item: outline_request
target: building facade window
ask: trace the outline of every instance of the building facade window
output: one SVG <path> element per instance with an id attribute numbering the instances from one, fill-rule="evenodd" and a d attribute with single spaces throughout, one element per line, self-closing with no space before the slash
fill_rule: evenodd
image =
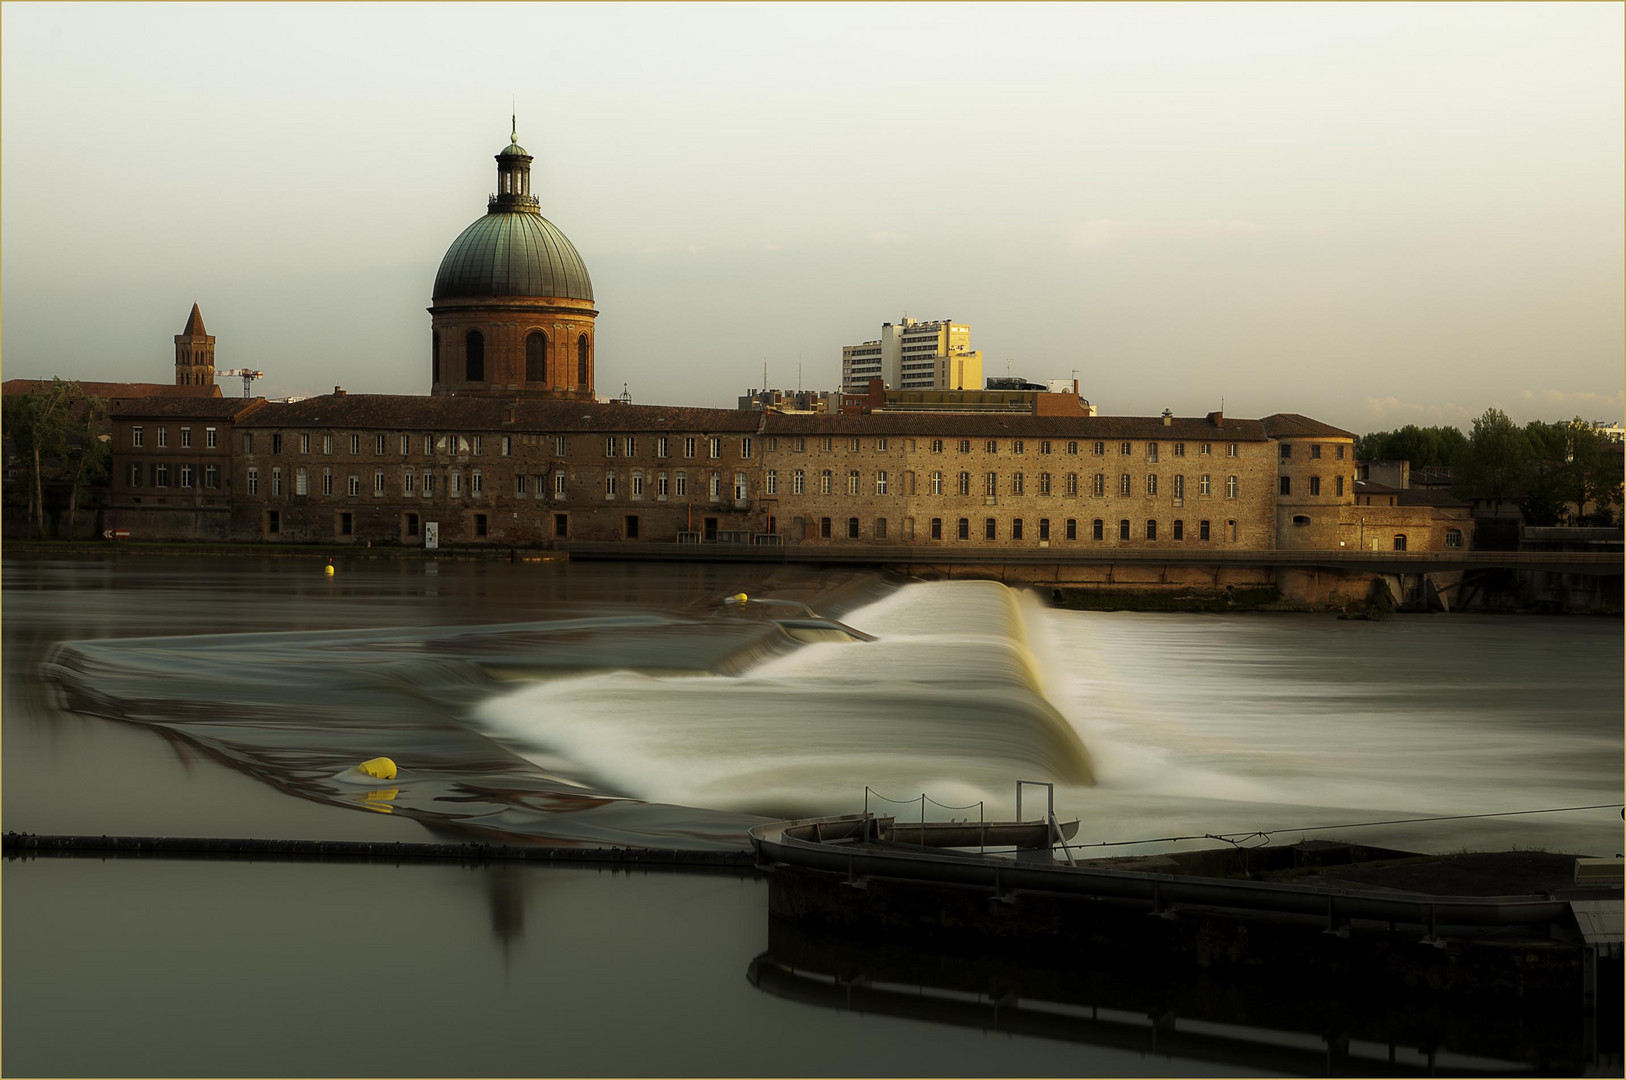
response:
<path id="1" fill-rule="evenodd" d="M 589 345 L 587 336 L 584 334 L 579 336 L 577 344 L 577 387 L 586 387 L 589 382 Z"/>
<path id="2" fill-rule="evenodd" d="M 1149 541 L 1155 541 L 1157 538 L 1157 522 L 1154 520 L 1147 520 L 1145 528 L 1145 539 Z"/>
<path id="3" fill-rule="evenodd" d="M 1127 519 L 1121 519 L 1119 523 L 1119 539 L 1125 541 L 1131 540 L 1130 527 L 1130 521 Z"/>
<path id="4" fill-rule="evenodd" d="M 166 426 L 161 426 L 157 428 L 157 446 L 164 449 L 168 444 L 168 430 Z"/>
<path id="5" fill-rule="evenodd" d="M 875 488 L 876 495 L 887 495 L 888 477 L 886 470 L 881 470 L 876 473 Z"/>
<path id="6" fill-rule="evenodd" d="M 957 494 L 967 497 L 970 493 L 970 472 L 963 471 L 958 474 L 957 481 Z"/>
<path id="7" fill-rule="evenodd" d="M 1279 479 L 1279 494 L 1283 496 L 1291 496 L 1291 477 L 1282 475 Z"/>
<path id="8" fill-rule="evenodd" d="M 1236 475 L 1232 474 L 1227 477 L 1226 488 L 1226 497 L 1229 499 L 1236 499 L 1238 491 L 1238 479 Z"/>
<path id="9" fill-rule="evenodd" d="M 1173 489 L 1172 496 L 1177 501 L 1183 500 L 1184 496 L 1184 476 L 1178 474 L 1173 477 Z"/>
<path id="10" fill-rule="evenodd" d="M 1199 521 L 1199 540 L 1203 541 L 1207 541 L 1211 539 L 1210 526 L 1210 522 L 1206 520 Z"/>
<path id="11" fill-rule="evenodd" d="M 382 496 L 385 492 L 385 472 L 382 470 L 375 470 L 374 477 L 373 494 L 376 496 Z"/>
<path id="12" fill-rule="evenodd" d="M 957 528 L 957 535 L 959 540 L 965 541 L 969 541 L 969 519 L 963 517 L 958 519 Z"/>
<path id="13" fill-rule="evenodd" d="M 330 467 L 323 467 L 322 472 L 322 494 L 325 496 L 331 496 L 333 492 L 332 475 L 332 471 Z"/>
<path id="14" fill-rule="evenodd" d="M 179 466 L 179 486 L 184 489 L 193 487 L 194 471 L 194 467 L 190 464 L 183 464 Z"/>
<path id="15" fill-rule="evenodd" d="M 1454 528 L 1445 530 L 1445 546 L 1448 548 L 1461 548 L 1463 535 L 1460 530 Z"/>
<path id="16" fill-rule="evenodd" d="M 1393 550 L 1398 551 L 1407 551 L 1407 534 L 1395 534 L 1393 538 Z"/>
<path id="17" fill-rule="evenodd" d="M 271 494 L 274 496 L 281 496 L 283 492 L 282 489 L 282 469 L 279 465 L 272 468 L 272 477 Z"/>
<path id="18" fill-rule="evenodd" d="M 1211 476 L 1208 474 L 1204 474 L 1200 477 L 1199 484 L 1199 493 L 1202 497 L 1211 495 Z"/>
<path id="19" fill-rule="evenodd" d="M 1158 478 L 1156 474 L 1148 474 L 1146 480 L 1146 495 L 1151 496 L 1156 496 L 1158 489 Z"/>
<path id="20" fill-rule="evenodd" d="M 477 330 L 470 330 L 465 339 L 465 382 L 484 382 L 484 336 Z"/>
<path id="21" fill-rule="evenodd" d="M 1177 519 L 1172 524 L 1172 538 L 1175 542 L 1184 540 L 1183 531 L 1183 520 Z"/>
<path id="22" fill-rule="evenodd" d="M 191 428 L 184 426 L 180 428 L 180 444 L 182 448 L 190 448 L 192 445 Z"/>
<path id="23" fill-rule="evenodd" d="M 1119 484 L 1118 492 L 1120 496 L 1130 496 L 1132 492 L 1131 483 L 1131 478 L 1129 474 L 1121 474 Z"/>
<path id="24" fill-rule="evenodd" d="M 801 495 L 805 493 L 805 471 L 801 469 L 793 470 L 792 481 L 792 493 L 795 495 Z"/>
<path id="25" fill-rule="evenodd" d="M 997 522 L 995 518 L 990 517 L 985 519 L 984 528 L 984 536 L 985 540 L 993 541 L 997 539 Z"/>
<path id="26" fill-rule="evenodd" d="M 219 466 L 211 464 L 204 467 L 204 487 L 207 489 L 219 489 Z"/>
<path id="27" fill-rule="evenodd" d="M 479 496 L 483 494 L 483 478 L 482 471 L 477 468 L 471 470 L 470 485 L 471 496 Z"/>
<path id="28" fill-rule="evenodd" d="M 527 336 L 525 344 L 525 377 L 528 382 L 546 384 L 546 377 L 547 336 L 542 331 L 534 331 Z"/>
<path id="29" fill-rule="evenodd" d="M 1312 496 L 1318 496 L 1321 494 L 1320 490 L 1321 482 L 1320 477 L 1314 476 L 1309 479 L 1309 494 Z"/>
<path id="30" fill-rule="evenodd" d="M 847 482 L 847 494 L 853 496 L 859 495 L 860 485 L 860 473 L 856 470 L 850 470 Z"/>
<path id="31" fill-rule="evenodd" d="M 767 470 L 765 477 L 764 491 L 766 495 L 777 495 L 777 474 L 776 470 Z"/>
<path id="32" fill-rule="evenodd" d="M 359 474 L 349 474 L 347 478 L 347 493 L 351 496 L 358 496 L 360 492 L 361 482 Z"/>

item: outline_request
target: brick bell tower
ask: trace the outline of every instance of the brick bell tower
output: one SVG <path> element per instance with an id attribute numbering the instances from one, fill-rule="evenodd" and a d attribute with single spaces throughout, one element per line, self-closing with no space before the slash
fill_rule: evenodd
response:
<path id="1" fill-rule="evenodd" d="M 194 303 L 185 327 L 180 335 L 175 336 L 175 385 L 180 386 L 204 386 L 213 387 L 215 383 L 215 337 L 207 335 L 198 305 Z"/>
<path id="2" fill-rule="evenodd" d="M 594 399 L 594 303 L 591 283 L 584 263 L 571 241 L 540 213 L 540 201 L 530 186 L 533 157 L 517 143 L 517 123 L 509 144 L 497 154 L 497 191 L 489 197 L 487 213 L 463 231 L 446 252 L 434 282 L 431 316 L 431 394 Z"/>

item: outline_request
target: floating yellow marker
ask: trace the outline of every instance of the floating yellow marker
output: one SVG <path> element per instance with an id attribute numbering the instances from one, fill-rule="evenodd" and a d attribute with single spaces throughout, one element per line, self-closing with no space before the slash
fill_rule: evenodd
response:
<path id="1" fill-rule="evenodd" d="M 335 568 L 330 564 L 324 568 L 324 574 L 327 576 L 333 576 L 335 573 Z"/>
<path id="2" fill-rule="evenodd" d="M 397 768 L 395 762 L 387 757 L 377 757 L 363 762 L 356 767 L 361 774 L 378 779 L 388 780 L 395 779 L 397 774 Z"/>

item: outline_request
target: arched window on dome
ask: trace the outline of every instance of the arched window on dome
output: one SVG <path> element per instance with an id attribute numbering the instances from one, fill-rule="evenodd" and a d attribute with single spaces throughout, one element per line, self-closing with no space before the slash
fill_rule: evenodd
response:
<path id="1" fill-rule="evenodd" d="M 537 331 L 529 334 L 526 339 L 525 352 L 525 377 L 527 382 L 546 384 L 547 379 L 546 368 L 547 338 L 544 333 Z"/>
<path id="2" fill-rule="evenodd" d="M 484 382 L 484 347 L 483 336 L 478 330 L 471 330 L 466 336 L 466 367 L 465 380 L 469 382 Z"/>
<path id="3" fill-rule="evenodd" d="M 577 357 L 577 382 L 579 387 L 586 387 L 589 381 L 588 372 L 588 355 L 589 349 L 587 336 L 583 334 L 578 338 Z"/>
<path id="4" fill-rule="evenodd" d="M 441 382 L 440 350 L 440 334 L 436 330 L 432 335 L 432 382 L 437 383 Z"/>

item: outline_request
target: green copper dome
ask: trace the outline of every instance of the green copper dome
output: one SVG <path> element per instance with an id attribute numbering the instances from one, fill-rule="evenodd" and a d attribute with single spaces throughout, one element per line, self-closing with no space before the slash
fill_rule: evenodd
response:
<path id="1" fill-rule="evenodd" d="M 469 297 L 553 297 L 593 301 L 593 292 L 587 269 L 572 242 L 554 225 L 538 213 L 492 211 L 466 228 L 450 246 L 439 268 L 433 290 L 433 300 Z"/>

